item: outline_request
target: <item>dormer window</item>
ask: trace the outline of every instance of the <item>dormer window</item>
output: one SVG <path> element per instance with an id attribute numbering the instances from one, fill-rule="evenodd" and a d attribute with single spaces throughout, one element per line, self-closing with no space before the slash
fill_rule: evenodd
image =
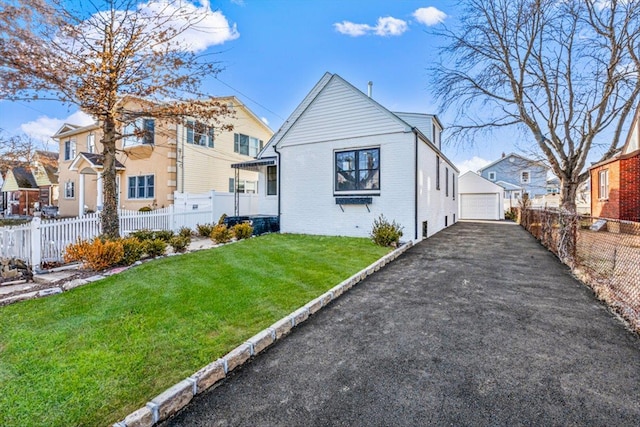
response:
<path id="1" fill-rule="evenodd" d="M 494 171 L 490 172 L 488 172 L 488 179 L 491 181 L 496 181 L 496 172 Z"/>

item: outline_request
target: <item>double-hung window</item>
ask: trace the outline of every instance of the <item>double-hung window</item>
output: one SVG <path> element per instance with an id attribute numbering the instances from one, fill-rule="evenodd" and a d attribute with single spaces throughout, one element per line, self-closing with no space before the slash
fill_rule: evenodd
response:
<path id="1" fill-rule="evenodd" d="M 252 157 L 256 157 L 260 151 L 263 147 L 263 141 L 251 136 L 236 133 L 234 136 L 234 152 Z"/>
<path id="2" fill-rule="evenodd" d="M 155 122 L 153 119 L 139 118 L 125 125 L 123 131 L 123 146 L 125 147 L 146 144 L 153 144 L 155 136 Z"/>
<path id="3" fill-rule="evenodd" d="M 439 156 L 436 156 L 436 190 L 440 190 L 440 163 L 441 161 Z"/>
<path id="4" fill-rule="evenodd" d="M 368 148 L 359 150 L 341 151 L 335 153 L 335 192 L 356 191 L 373 191 L 380 190 L 380 148 Z"/>
<path id="5" fill-rule="evenodd" d="M 155 190 L 154 175 L 142 175 L 138 176 L 134 176 L 128 177 L 128 199 L 150 199 L 154 198 L 155 194 Z"/>
<path id="6" fill-rule="evenodd" d="M 64 142 L 64 160 L 72 160 L 75 158 L 76 154 L 76 143 L 75 139 L 71 139 Z"/>
<path id="7" fill-rule="evenodd" d="M 609 173 L 608 169 L 600 171 L 598 175 L 598 199 L 608 199 L 609 193 Z"/>
<path id="8" fill-rule="evenodd" d="M 267 192 L 266 190 L 267 195 L 277 195 L 277 166 L 267 166 Z"/>
<path id="9" fill-rule="evenodd" d="M 448 197 L 449 195 L 449 170 L 447 166 L 445 169 L 445 196 Z"/>
<path id="10" fill-rule="evenodd" d="M 90 153 L 94 153 L 96 152 L 95 139 L 95 135 L 94 133 L 90 133 L 87 137 L 87 152 Z"/>
<path id="11" fill-rule="evenodd" d="M 202 146 L 213 148 L 214 146 L 214 128 L 206 125 L 200 122 L 196 122 L 189 120 L 187 122 L 187 143 Z"/>
<path id="12" fill-rule="evenodd" d="M 71 199 L 75 198 L 75 182 L 71 181 L 67 181 L 64 185 L 64 193 L 65 199 Z"/>
<path id="13" fill-rule="evenodd" d="M 530 183 L 530 179 L 531 179 L 529 171 L 521 171 L 520 178 L 522 184 L 526 184 Z"/>

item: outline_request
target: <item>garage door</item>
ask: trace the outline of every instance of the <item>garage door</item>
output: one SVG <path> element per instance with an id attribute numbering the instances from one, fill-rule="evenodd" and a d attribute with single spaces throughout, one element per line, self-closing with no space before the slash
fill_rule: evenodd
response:
<path id="1" fill-rule="evenodd" d="M 478 194 L 460 194 L 460 219 L 480 219 L 495 220 L 499 219 L 499 195 L 495 193 L 482 193 Z"/>

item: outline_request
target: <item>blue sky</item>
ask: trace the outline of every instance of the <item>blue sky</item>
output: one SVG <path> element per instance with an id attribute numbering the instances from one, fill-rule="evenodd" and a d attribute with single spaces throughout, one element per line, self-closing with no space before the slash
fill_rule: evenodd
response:
<path id="1" fill-rule="evenodd" d="M 211 3 L 210 7 L 216 14 L 216 25 L 223 23 L 229 27 L 215 29 L 222 32 L 206 52 L 217 52 L 216 58 L 224 69 L 217 79 L 211 78 L 204 82 L 204 90 L 213 96 L 236 95 L 275 131 L 326 71 L 338 74 L 366 93 L 368 80 L 373 82 L 373 98 L 392 111 L 436 113 L 446 126 L 454 113 L 438 109 L 429 87 L 429 68 L 437 56 L 440 40 L 430 32 L 441 21 L 450 26 L 456 19 L 455 1 L 378 0 L 223 0 Z M 52 101 L 30 102 L 14 102 L 0 101 L 0 127 L 8 134 L 27 133 L 36 137 L 53 133 L 64 121 L 75 122 L 83 121 L 75 106 L 64 106 Z M 504 152 L 518 151 L 515 130 L 462 146 L 444 146 L 443 151 L 461 170 L 476 169 L 497 158 Z"/>

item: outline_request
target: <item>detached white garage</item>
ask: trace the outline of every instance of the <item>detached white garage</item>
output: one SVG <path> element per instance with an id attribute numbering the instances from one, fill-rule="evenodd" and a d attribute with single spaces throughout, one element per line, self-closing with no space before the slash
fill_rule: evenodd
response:
<path id="1" fill-rule="evenodd" d="M 469 171 L 459 177 L 459 214 L 461 220 L 468 219 L 496 220 L 500 220 L 504 219 L 503 195 L 503 188 L 473 172 Z"/>

